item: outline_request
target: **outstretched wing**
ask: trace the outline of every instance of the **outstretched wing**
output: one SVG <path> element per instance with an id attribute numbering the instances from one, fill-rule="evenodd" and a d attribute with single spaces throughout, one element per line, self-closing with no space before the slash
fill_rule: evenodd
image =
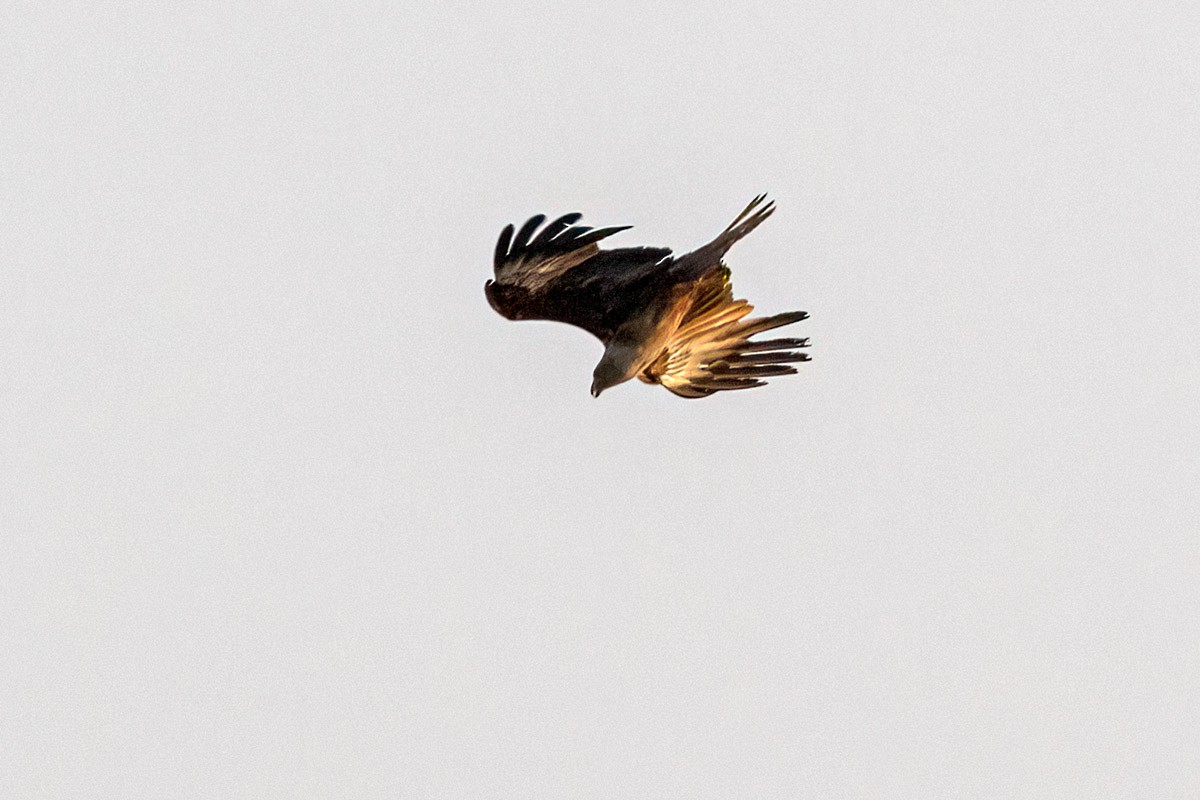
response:
<path id="1" fill-rule="evenodd" d="M 632 226 L 617 226 L 597 229 L 573 224 L 583 217 L 581 213 L 569 213 L 553 221 L 534 237 L 534 233 L 547 217 L 540 214 L 531 218 L 514 234 L 514 226 L 510 224 L 503 229 L 496 245 L 494 267 L 497 283 L 516 286 L 537 292 L 567 271 L 582 264 L 600 251 L 596 242 Z"/>
<path id="2" fill-rule="evenodd" d="M 808 355 L 797 351 L 808 346 L 808 338 L 783 338 L 752 342 L 753 335 L 806 319 L 807 311 L 788 312 L 767 317 L 745 319 L 754 308 L 746 300 L 733 300 L 728 268 L 721 267 L 705 278 L 699 287 L 692 306 L 666 344 L 663 353 L 643 371 L 640 377 L 647 382 L 658 382 L 677 395 L 690 398 L 706 397 L 718 391 L 750 388 L 765 385 L 765 378 L 796 373 L 793 363 L 810 360 Z"/>
<path id="3" fill-rule="evenodd" d="M 497 242 L 494 260 L 495 280 L 484 285 L 487 297 L 495 310 L 509 319 L 538 319 L 559 321 L 581 327 L 605 342 L 620 323 L 644 303 L 647 280 L 656 273 L 655 266 L 670 256 L 671 250 L 663 248 L 628 248 L 601 250 L 596 242 L 632 226 L 616 226 L 597 229 L 576 225 L 582 214 L 570 213 L 553 221 L 537 232 L 547 217 L 539 214 L 530 219 L 517 231 L 512 224 L 504 228 Z"/>

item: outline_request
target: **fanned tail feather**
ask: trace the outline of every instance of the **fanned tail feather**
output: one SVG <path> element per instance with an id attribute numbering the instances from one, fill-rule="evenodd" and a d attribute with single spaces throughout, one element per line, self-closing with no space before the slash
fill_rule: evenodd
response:
<path id="1" fill-rule="evenodd" d="M 679 259 L 679 268 L 686 271 L 706 270 L 721 259 L 736 242 L 751 232 L 775 211 L 774 201 L 766 201 L 766 194 L 759 194 L 735 218 L 726 229 L 711 242 Z"/>

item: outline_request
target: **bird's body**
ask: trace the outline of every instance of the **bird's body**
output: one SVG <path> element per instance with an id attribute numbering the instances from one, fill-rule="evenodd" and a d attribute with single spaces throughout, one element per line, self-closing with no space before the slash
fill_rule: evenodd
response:
<path id="1" fill-rule="evenodd" d="M 598 337 L 606 350 L 594 372 L 593 395 L 636 376 L 646 383 L 659 383 L 681 397 L 705 397 L 715 392 L 764 385 L 764 378 L 796 372 L 791 363 L 809 360 L 795 349 L 807 347 L 807 339 L 749 340 L 753 335 L 804 319 L 807 312 L 790 312 L 763 318 L 745 319 L 754 307 L 733 298 L 729 271 L 721 259 L 731 246 L 769 216 L 775 207 L 757 196 L 723 233 L 704 247 L 676 259 L 670 249 L 645 247 L 602 250 L 595 243 L 629 226 L 597 229 L 574 225 L 582 216 L 570 213 L 550 223 L 534 238 L 545 217 L 536 215 L 515 232 L 511 224 L 502 231 L 495 252 L 495 280 L 488 280 L 484 289 L 491 306 L 505 318 L 555 320 L 578 326 Z"/>

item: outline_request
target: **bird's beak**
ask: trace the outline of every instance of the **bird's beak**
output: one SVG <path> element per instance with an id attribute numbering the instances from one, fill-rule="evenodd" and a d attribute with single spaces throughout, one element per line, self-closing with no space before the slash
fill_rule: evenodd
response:
<path id="1" fill-rule="evenodd" d="M 598 384 L 594 382 L 591 387 L 591 394 L 594 398 L 598 398 L 602 392 L 602 388 L 598 386 Z"/>

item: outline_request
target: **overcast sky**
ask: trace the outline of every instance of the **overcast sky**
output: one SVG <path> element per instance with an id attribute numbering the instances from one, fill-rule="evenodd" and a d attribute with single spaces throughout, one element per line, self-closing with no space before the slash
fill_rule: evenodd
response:
<path id="1" fill-rule="evenodd" d="M 7 4 L 0 15 L 0 794 L 6 797 L 727 798 L 1191 797 L 1200 795 L 1200 18 L 1196 3 L 701 2 L 649 9 L 640 3 L 244 3 L 179 5 Z M 754 194 L 776 199 L 778 212 L 728 255 L 736 292 L 766 313 L 804 308 L 814 361 L 766 388 L 690 402 L 634 381 L 593 400 L 588 390 L 600 343 L 567 325 L 507 322 L 488 308 L 482 289 L 499 229 L 537 213 L 584 212 L 586 225 L 634 225 L 611 243 L 693 249 L 720 231 Z"/>

